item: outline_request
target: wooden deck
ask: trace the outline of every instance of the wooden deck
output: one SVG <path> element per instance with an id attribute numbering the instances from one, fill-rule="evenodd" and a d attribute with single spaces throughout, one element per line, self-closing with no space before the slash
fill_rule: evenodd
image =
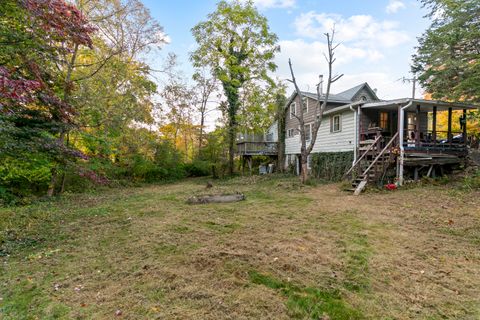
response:
<path id="1" fill-rule="evenodd" d="M 412 152 L 410 153 L 406 153 L 404 161 L 404 165 L 407 166 L 412 167 L 426 165 L 439 165 L 458 164 L 464 161 L 460 157 L 456 155 L 444 154 L 440 153 L 435 154 L 429 153 Z"/>
<path id="2" fill-rule="evenodd" d="M 241 156 L 253 156 L 258 155 L 273 156 L 277 156 L 277 142 L 255 142 L 244 141 L 240 142 L 237 142 L 237 154 Z"/>

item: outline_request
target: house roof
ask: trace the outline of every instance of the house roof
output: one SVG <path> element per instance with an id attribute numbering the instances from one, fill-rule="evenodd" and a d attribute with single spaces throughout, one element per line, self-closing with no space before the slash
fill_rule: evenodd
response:
<path id="1" fill-rule="evenodd" d="M 346 90 L 337 94 L 339 96 L 341 96 L 346 99 L 350 101 L 353 101 L 358 92 L 364 88 L 370 92 L 377 100 L 379 100 L 374 90 L 372 90 L 370 86 L 366 82 Z"/>
<path id="2" fill-rule="evenodd" d="M 364 88 L 370 92 L 373 96 L 379 100 L 376 94 L 366 82 L 356 86 L 339 93 L 335 94 L 331 93 L 329 95 L 329 102 L 332 103 L 347 104 L 352 103 L 356 95 Z M 312 99 L 317 100 L 317 93 L 301 91 L 301 94 Z M 289 106 L 292 102 L 296 95 L 294 91 L 288 100 L 285 107 Z M 325 94 L 320 95 L 320 100 L 325 100 Z"/>
<path id="3" fill-rule="evenodd" d="M 435 100 L 416 99 L 406 98 L 403 99 L 398 99 L 385 101 L 373 102 L 369 102 L 364 104 L 361 108 L 388 109 L 397 109 L 399 106 L 406 107 L 408 111 L 415 111 L 417 106 L 420 106 L 422 111 L 429 111 L 433 110 L 433 107 L 437 107 L 437 111 L 444 111 L 450 108 L 453 110 L 461 110 L 465 109 L 472 110 L 480 108 L 472 103 L 464 102 L 451 102 Z"/>

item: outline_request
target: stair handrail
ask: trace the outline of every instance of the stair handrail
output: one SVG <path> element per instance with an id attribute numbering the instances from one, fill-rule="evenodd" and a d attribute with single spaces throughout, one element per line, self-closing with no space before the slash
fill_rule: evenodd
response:
<path id="1" fill-rule="evenodd" d="M 348 176 L 353 170 L 360 162 L 373 147 L 374 146 L 375 146 L 379 139 L 383 137 L 380 135 L 378 135 L 375 139 L 374 141 L 365 151 L 355 162 L 349 170 L 343 175 L 342 179 Z"/>
<path id="2" fill-rule="evenodd" d="M 366 175 L 371 168 L 375 165 L 378 160 L 385 152 L 395 140 L 398 136 L 399 133 L 397 132 L 391 139 L 377 156 L 372 162 L 368 168 L 363 172 L 363 174 L 366 178 Z"/>

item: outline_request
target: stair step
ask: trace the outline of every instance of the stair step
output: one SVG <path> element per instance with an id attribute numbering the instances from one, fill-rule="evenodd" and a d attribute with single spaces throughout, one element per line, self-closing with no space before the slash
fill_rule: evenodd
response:
<path id="1" fill-rule="evenodd" d="M 369 140 L 363 140 L 358 143 L 361 145 L 370 144 L 370 145 L 374 143 L 375 140 L 371 139 L 367 139 Z"/>

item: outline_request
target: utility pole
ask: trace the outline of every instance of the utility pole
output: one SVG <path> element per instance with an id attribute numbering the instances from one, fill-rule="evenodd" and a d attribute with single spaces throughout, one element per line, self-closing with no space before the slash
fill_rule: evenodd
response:
<path id="1" fill-rule="evenodd" d="M 404 83 L 412 83 L 412 99 L 415 99 L 415 95 L 416 85 L 417 80 L 416 76 L 413 76 L 413 78 L 407 78 L 403 77 L 397 80 L 401 80 Z"/>

